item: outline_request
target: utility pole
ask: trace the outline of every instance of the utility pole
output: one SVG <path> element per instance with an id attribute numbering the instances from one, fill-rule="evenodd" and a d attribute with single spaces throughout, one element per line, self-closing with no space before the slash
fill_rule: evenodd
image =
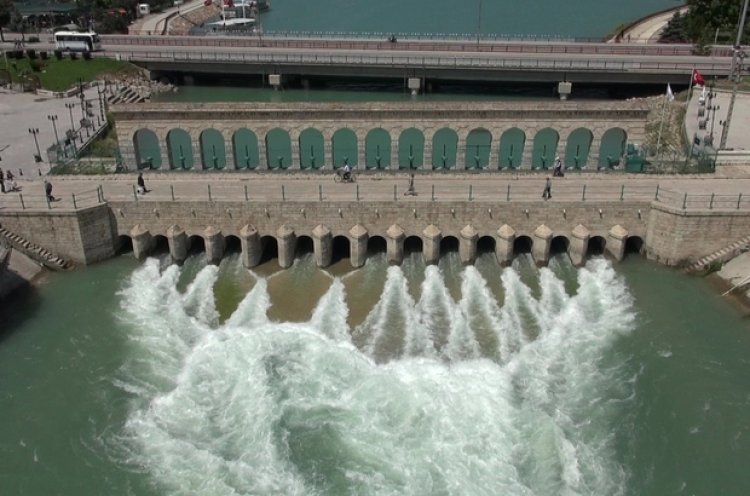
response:
<path id="1" fill-rule="evenodd" d="M 742 74 L 742 70 L 744 55 L 742 51 L 741 41 L 748 7 L 748 0 L 744 0 L 742 12 L 740 17 L 736 41 L 733 52 L 732 69 L 730 76 L 734 82 L 726 118 L 723 126 L 719 149 L 721 150 L 726 149 L 727 140 L 734 107 L 739 84 Z"/>

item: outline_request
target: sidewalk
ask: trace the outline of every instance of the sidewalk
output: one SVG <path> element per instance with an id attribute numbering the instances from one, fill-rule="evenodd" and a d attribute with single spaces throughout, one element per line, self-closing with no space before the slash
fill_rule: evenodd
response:
<path id="1" fill-rule="evenodd" d="M 204 5 L 202 0 L 188 0 L 185 4 L 167 9 L 162 12 L 148 15 L 138 19 L 130 25 L 128 30 L 129 34 L 140 35 L 153 35 L 157 36 L 162 34 L 165 29 L 165 25 L 168 21 L 167 19 L 173 14 L 184 14 L 202 7 Z"/>
<path id="2" fill-rule="evenodd" d="M 685 119 L 685 127 L 688 139 L 692 140 L 696 133 L 702 139 L 707 136 L 713 136 L 714 148 L 719 149 L 723 128 L 722 124 L 726 119 L 731 97 L 731 91 L 723 90 L 714 90 L 715 96 L 710 103 L 706 98 L 703 117 L 699 117 L 699 100 L 702 93 L 702 87 L 694 87 L 692 97 L 688 104 Z M 727 150 L 750 150 L 750 94 L 744 93 L 737 93 L 730 126 L 727 137 Z M 706 129 L 699 130 L 699 119 L 706 119 Z M 709 105 L 718 107 L 715 112 L 707 110 Z M 708 94 L 708 87 L 705 93 Z"/>
<path id="3" fill-rule="evenodd" d="M 671 11 L 666 13 L 651 17 L 632 26 L 623 32 L 622 43 L 635 43 L 639 44 L 654 43 L 658 40 L 658 36 L 674 15 L 675 11 Z M 679 10 L 683 15 L 688 9 L 688 7 L 684 7 Z"/>

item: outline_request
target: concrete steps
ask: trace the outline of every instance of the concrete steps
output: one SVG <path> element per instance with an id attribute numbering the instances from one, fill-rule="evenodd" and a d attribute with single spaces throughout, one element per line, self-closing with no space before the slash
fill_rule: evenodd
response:
<path id="1" fill-rule="evenodd" d="M 115 93 L 107 97 L 108 103 L 111 104 L 126 104 L 139 103 L 144 101 L 145 99 L 137 90 L 131 87 L 122 87 Z"/>
<path id="2" fill-rule="evenodd" d="M 12 248 L 20 251 L 30 258 L 50 269 L 58 271 L 72 269 L 73 264 L 53 254 L 47 250 L 38 246 L 0 226 L 0 236 L 6 239 Z"/>
<path id="3" fill-rule="evenodd" d="M 685 269 L 685 272 L 690 273 L 695 273 L 704 271 L 708 268 L 710 264 L 717 262 L 724 263 L 734 258 L 740 254 L 745 252 L 750 251 L 750 235 L 749 235 L 717 251 L 700 259 L 696 262 Z"/>

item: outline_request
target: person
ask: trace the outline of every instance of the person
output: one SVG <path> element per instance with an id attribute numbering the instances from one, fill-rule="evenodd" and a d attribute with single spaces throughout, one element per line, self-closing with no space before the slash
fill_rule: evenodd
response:
<path id="1" fill-rule="evenodd" d="M 415 189 L 414 180 L 415 176 L 412 172 L 409 177 L 409 181 L 407 190 L 404 194 L 404 196 L 416 196 L 417 194 L 416 190 Z"/>
<path id="2" fill-rule="evenodd" d="M 45 193 L 48 201 L 56 201 L 55 197 L 52 194 L 52 184 L 48 181 L 45 178 L 44 183 Z"/>
<path id="3" fill-rule="evenodd" d="M 558 177 L 562 177 L 563 175 L 563 165 L 561 160 L 559 156 L 556 156 L 555 158 L 553 170 L 553 176 Z"/>
<path id="4" fill-rule="evenodd" d="M 347 163 L 345 163 L 343 167 L 343 172 L 342 176 L 344 181 L 350 181 L 351 179 L 351 166 Z"/>
<path id="5" fill-rule="evenodd" d="M 14 178 L 14 176 L 10 169 L 6 173 L 6 178 L 8 181 L 12 181 Z"/>
<path id="6" fill-rule="evenodd" d="M 12 175 L 9 170 L 8 173 L 9 179 L 6 180 L 6 192 L 13 192 L 20 191 L 15 180 L 13 175 Z"/>
<path id="7" fill-rule="evenodd" d="M 544 189 L 542 196 L 543 199 L 548 200 L 546 199 L 551 199 L 551 178 L 547 177 Z"/>
<path id="8" fill-rule="evenodd" d="M 139 194 L 144 194 L 149 192 L 151 190 L 147 190 L 145 186 L 145 181 L 142 173 L 139 173 L 137 180 L 137 190 Z"/>
<path id="9" fill-rule="evenodd" d="M 1 170 L 0 171 L 0 192 L 5 193 L 6 193 L 6 191 L 4 177 Z"/>

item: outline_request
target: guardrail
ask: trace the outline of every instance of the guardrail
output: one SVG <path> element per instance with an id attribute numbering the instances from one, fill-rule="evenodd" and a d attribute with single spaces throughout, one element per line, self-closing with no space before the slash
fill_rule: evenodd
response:
<path id="1" fill-rule="evenodd" d="M 642 72 L 647 73 L 668 71 L 680 74 L 691 74 L 694 68 L 705 74 L 723 74 L 731 67 L 731 60 L 719 63 L 670 62 L 621 60 L 573 59 L 564 60 L 556 59 L 537 59 L 461 56 L 448 57 L 434 56 L 392 56 L 345 54 L 302 54 L 229 52 L 149 51 L 120 51 L 118 56 L 132 61 L 147 62 L 252 63 L 261 64 L 302 65 L 315 65 L 320 66 L 343 65 L 370 66 L 399 68 L 448 69 L 559 70 L 575 70 L 595 72 L 607 71 L 618 72 Z"/>
<path id="2" fill-rule="evenodd" d="M 429 41 L 407 40 L 400 40 L 394 43 L 387 41 L 388 34 L 382 34 L 377 38 L 340 36 L 298 37 L 290 33 L 289 38 L 283 35 L 275 36 L 264 35 L 260 38 L 256 36 L 235 37 L 219 36 L 136 36 L 106 35 L 102 37 L 104 48 L 123 46 L 226 47 L 251 47 L 307 49 L 418 51 L 510 53 L 543 53 L 666 56 L 693 56 L 694 46 L 686 44 L 637 44 L 589 43 L 574 43 L 563 40 L 557 42 L 516 39 L 499 43 L 482 42 L 478 43 L 474 40 L 459 38 L 429 38 Z M 732 57 L 732 47 L 717 46 L 712 48 L 711 55 L 717 57 Z"/>
<path id="3" fill-rule="evenodd" d="M 409 194 L 407 181 L 371 180 L 362 183 L 344 184 L 311 180 L 289 181 L 277 180 L 271 183 L 260 181 L 242 183 L 238 181 L 194 182 L 153 181 L 147 194 L 139 194 L 134 184 L 123 181 L 114 181 L 83 190 L 65 194 L 51 202 L 42 194 L 4 195 L 0 201 L 3 210 L 78 210 L 112 201 L 141 203 L 174 202 L 240 202 L 260 205 L 277 202 L 299 203 L 304 202 L 404 202 L 415 203 L 450 202 L 486 202 L 501 208 L 505 205 L 519 202 L 552 205 L 561 202 L 600 205 L 606 203 L 635 202 L 657 202 L 685 211 L 750 211 L 750 195 L 682 192 L 648 184 L 633 184 L 595 181 L 589 182 L 554 182 L 552 186 L 552 199 L 548 203 L 542 197 L 544 182 L 541 176 L 537 182 L 511 180 L 488 183 L 487 181 L 451 183 L 416 179 L 415 194 Z"/>

